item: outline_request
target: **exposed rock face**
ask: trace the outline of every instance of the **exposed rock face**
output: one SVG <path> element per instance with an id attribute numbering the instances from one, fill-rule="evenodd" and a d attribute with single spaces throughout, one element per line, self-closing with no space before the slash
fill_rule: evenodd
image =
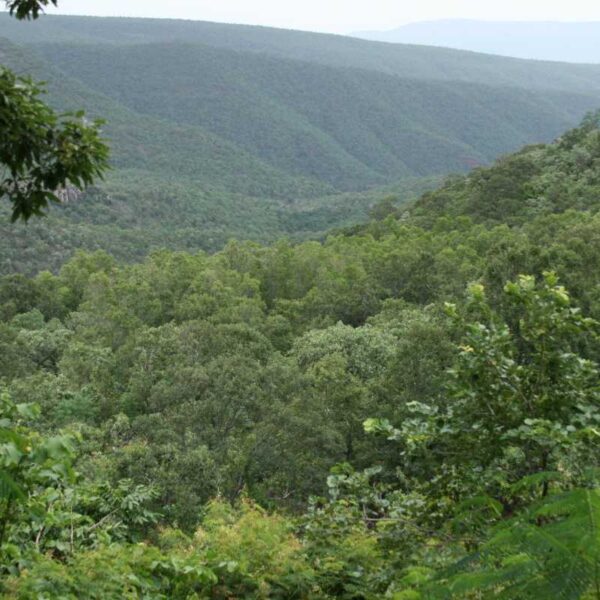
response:
<path id="1" fill-rule="evenodd" d="M 79 200 L 83 194 L 81 190 L 72 186 L 68 186 L 56 191 L 55 194 L 59 199 L 61 203 L 65 204 Z"/>

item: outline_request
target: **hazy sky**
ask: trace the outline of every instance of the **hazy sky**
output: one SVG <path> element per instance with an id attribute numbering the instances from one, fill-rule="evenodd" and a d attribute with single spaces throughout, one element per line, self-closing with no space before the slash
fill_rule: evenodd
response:
<path id="1" fill-rule="evenodd" d="M 359 29 L 389 29 L 399 25 L 414 21 L 449 18 L 468 18 L 492 20 L 577 20 L 581 21 L 600 20 L 600 2 L 596 0 L 417 0 L 257 0 L 59 0 L 59 11 L 48 10 L 65 14 L 109 15 L 183 18 L 253 24 L 341 33 Z"/>

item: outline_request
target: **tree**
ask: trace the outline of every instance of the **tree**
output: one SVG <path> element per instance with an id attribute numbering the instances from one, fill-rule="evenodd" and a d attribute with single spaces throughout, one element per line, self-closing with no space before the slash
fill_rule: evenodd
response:
<path id="1" fill-rule="evenodd" d="M 101 176 L 108 166 L 108 149 L 100 134 L 101 121 L 88 122 L 82 112 L 71 114 L 58 114 L 39 99 L 45 88 L 29 79 L 17 76 L 12 71 L 0 66 L 0 129 L 2 133 L 0 140 L 0 197 L 6 196 L 13 206 L 12 220 L 27 220 L 34 215 L 41 216 L 50 202 L 60 202 L 56 192 L 69 185 L 82 188 Z M 56 0 L 8 0 L 9 13 L 19 19 L 36 19 L 48 3 L 56 4 Z"/>
<path id="2" fill-rule="evenodd" d="M 381 221 L 391 215 L 396 214 L 396 208 L 393 203 L 398 199 L 393 195 L 391 196 L 387 196 L 372 206 L 369 211 L 369 217 L 373 220 L 377 221 Z"/>
<path id="3" fill-rule="evenodd" d="M 10 538 L 13 528 L 18 529 L 32 512 L 35 495 L 57 490 L 72 478 L 71 461 L 74 440 L 70 436 L 62 435 L 39 439 L 41 438 L 22 424 L 25 420 L 35 418 L 38 409 L 32 405 L 22 404 L 16 405 L 4 390 L 0 390 L 0 480 L 0 557 L 3 557 L 5 549 L 3 545 Z"/>
<path id="4" fill-rule="evenodd" d="M 46 6 L 50 5 L 57 6 L 57 0 L 7 0 L 6 4 L 10 14 L 16 16 L 17 19 L 36 19 Z"/>
<path id="5" fill-rule="evenodd" d="M 431 481 L 430 493 L 438 497 L 447 495 L 460 503 L 482 492 L 502 503 L 504 512 L 510 514 L 532 495 L 546 497 L 552 480 L 566 485 L 585 481 L 584 469 L 590 458 L 597 456 L 594 431 L 598 420 L 598 372 L 596 364 L 585 358 L 581 348 L 583 335 L 594 336 L 599 323 L 582 315 L 553 273 L 546 273 L 539 286 L 533 277 L 523 276 L 504 287 L 512 317 L 508 322 L 493 311 L 486 298 L 483 286 L 476 284 L 471 286 L 464 316 L 453 304 L 446 307 L 457 328 L 465 332 L 454 367 L 449 371 L 445 395 L 428 403 L 412 402 L 400 429 L 396 430 L 388 423 L 369 420 L 368 429 L 382 429 L 402 443 L 404 463 L 426 481 Z M 519 481 L 524 482 L 519 491 L 514 487 Z"/>

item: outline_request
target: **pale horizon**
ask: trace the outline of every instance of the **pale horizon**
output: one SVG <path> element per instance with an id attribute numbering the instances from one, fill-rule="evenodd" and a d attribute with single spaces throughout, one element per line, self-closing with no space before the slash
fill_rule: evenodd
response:
<path id="1" fill-rule="evenodd" d="M 535 1 L 521 2 L 514 0 L 484 3 L 473 0 L 465 0 L 448 4 L 440 0 L 426 0 L 413 7 L 402 6 L 395 0 L 375 0 L 368 4 L 335 0 L 325 3 L 314 0 L 296 1 L 283 3 L 272 0 L 255 0 L 250 4 L 241 0 L 198 1 L 186 0 L 173 0 L 167 4 L 154 0 L 59 0 L 59 8 L 47 8 L 46 14 L 90 16 L 179 19 L 253 25 L 329 33 L 344 34 L 362 30 L 391 30 L 414 22 L 449 20 L 460 20 L 502 22 L 546 22 L 583 23 L 600 21 L 600 5 L 590 6 L 588 1 L 576 0 L 568 3 Z"/>

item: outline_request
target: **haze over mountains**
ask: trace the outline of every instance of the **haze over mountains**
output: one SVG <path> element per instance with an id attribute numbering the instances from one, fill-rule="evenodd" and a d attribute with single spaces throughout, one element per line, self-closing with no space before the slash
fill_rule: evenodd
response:
<path id="1" fill-rule="evenodd" d="M 581 63 L 600 63 L 600 22 L 496 22 L 458 19 L 420 22 L 411 23 L 397 28 L 385 31 L 361 31 L 353 33 L 355 37 L 369 40 L 394 43 L 415 44 L 452 48 L 520 58 Z"/>
<path id="2" fill-rule="evenodd" d="M 108 248 L 120 258 L 138 258 L 156 246 L 217 250 L 232 236 L 266 241 L 285 235 L 304 237 L 363 220 L 371 204 L 393 192 L 398 203 L 412 197 L 442 176 L 485 164 L 523 145 L 548 141 L 579 122 L 586 112 L 600 107 L 600 65 L 579 65 L 529 61 L 422 46 L 378 43 L 338 36 L 257 27 L 170 20 L 47 16 L 34 23 L 20 23 L 0 14 L 0 62 L 48 82 L 51 102 L 62 110 L 85 107 L 89 116 L 106 118 L 105 133 L 112 145 L 113 169 L 106 181 L 79 201 L 54 211 L 45 226 L 0 230 L 9 248 L 20 247 L 26 255 L 5 258 L 1 270 L 57 265 L 77 247 Z"/>

